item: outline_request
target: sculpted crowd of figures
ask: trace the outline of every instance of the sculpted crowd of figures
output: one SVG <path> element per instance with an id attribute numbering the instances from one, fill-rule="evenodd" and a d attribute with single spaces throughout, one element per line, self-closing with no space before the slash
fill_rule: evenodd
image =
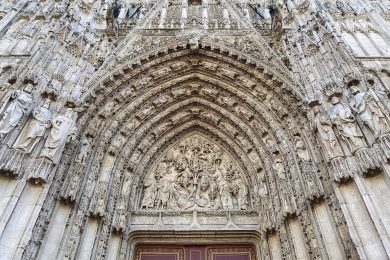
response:
<path id="1" fill-rule="evenodd" d="M 203 137 L 196 135 L 188 138 L 177 144 L 166 153 L 154 168 L 154 170 L 145 178 L 143 197 L 141 205 L 141 209 L 153 209 L 160 210 L 162 209 L 173 210 L 208 209 L 215 210 L 245 210 L 249 208 L 247 186 L 242 178 L 242 174 L 223 150 Z"/>
<path id="2" fill-rule="evenodd" d="M 21 131 L 14 142 L 10 144 L 11 148 L 19 150 L 28 153 L 32 153 L 39 142 L 44 139 L 48 130 L 48 134 L 42 149 L 39 154 L 39 157 L 47 158 L 55 163 L 59 162 L 65 145 L 71 137 L 75 136 L 76 131 L 75 122 L 73 118 L 74 112 L 69 107 L 64 115 L 57 115 L 53 116 L 50 110 L 50 99 L 46 99 L 42 104 L 32 109 L 33 105 L 33 99 L 32 94 L 33 86 L 27 83 L 23 90 L 15 90 L 10 95 L 6 96 L 0 111 L 0 137 L 2 140 L 14 130 L 18 127 L 22 126 L 25 118 L 28 118 Z"/>
<path id="3" fill-rule="evenodd" d="M 349 152 L 353 154 L 364 147 L 368 147 L 370 143 L 362 130 L 366 128 L 373 138 L 375 140 L 389 132 L 390 121 L 389 113 L 386 109 L 388 98 L 386 93 L 376 91 L 378 87 L 375 84 L 374 95 L 369 90 L 365 92 L 361 91 L 359 87 L 353 86 L 349 87 L 350 95 L 347 102 L 341 101 L 342 95 L 336 93 L 330 97 L 331 108 L 326 111 L 326 113 L 321 112 L 321 108 L 318 104 L 313 107 L 314 116 L 313 121 L 313 127 L 318 133 L 324 149 L 329 157 L 331 159 L 344 156 L 343 150 L 340 142 L 344 142 L 348 148 Z M 339 141 L 335 136 L 340 136 Z"/>

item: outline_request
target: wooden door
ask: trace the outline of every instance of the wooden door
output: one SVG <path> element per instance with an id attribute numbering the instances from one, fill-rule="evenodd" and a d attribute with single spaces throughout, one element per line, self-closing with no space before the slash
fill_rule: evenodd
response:
<path id="1" fill-rule="evenodd" d="M 135 258 L 135 260 L 256 260 L 254 247 L 250 246 L 235 245 L 217 246 L 208 245 L 206 246 L 177 246 L 155 245 L 142 245 L 137 248 Z"/>

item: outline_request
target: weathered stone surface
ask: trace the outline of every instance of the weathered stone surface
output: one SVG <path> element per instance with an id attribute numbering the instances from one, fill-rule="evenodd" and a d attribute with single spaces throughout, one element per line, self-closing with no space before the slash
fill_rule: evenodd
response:
<path id="1" fill-rule="evenodd" d="M 245 241 L 255 245 L 257 259 L 386 259 L 390 257 L 390 209 L 386 203 L 390 198 L 390 104 L 390 5 L 385 1 L 342 1 L 188 0 L 53 1 L 2 0 L 0 4 L 0 258 L 27 259 L 133 259 L 135 245 L 144 243 L 235 244 Z"/>

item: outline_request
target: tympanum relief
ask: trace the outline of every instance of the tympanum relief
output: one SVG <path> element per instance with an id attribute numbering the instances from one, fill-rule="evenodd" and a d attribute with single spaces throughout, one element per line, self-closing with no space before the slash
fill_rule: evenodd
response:
<path id="1" fill-rule="evenodd" d="M 151 172 L 147 174 L 144 183 L 144 188 L 141 206 L 143 210 L 151 209 L 156 210 L 191 210 L 195 209 L 204 210 L 245 210 L 249 208 L 248 193 L 248 188 L 243 177 L 242 172 L 229 155 L 224 150 L 201 135 L 195 134 L 179 142 L 165 152 L 159 161 L 153 168 Z"/>

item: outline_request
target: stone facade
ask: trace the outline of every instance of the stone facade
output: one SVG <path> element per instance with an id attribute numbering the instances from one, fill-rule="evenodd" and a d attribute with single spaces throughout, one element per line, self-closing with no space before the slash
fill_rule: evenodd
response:
<path id="1" fill-rule="evenodd" d="M 388 259 L 390 255 L 390 49 L 390 2 L 386 0 L 283 0 L 171 0 L 97 0 L 0 0 L 0 259 L 135 259 L 138 244 L 248 244 L 254 248 L 256 259 Z"/>

